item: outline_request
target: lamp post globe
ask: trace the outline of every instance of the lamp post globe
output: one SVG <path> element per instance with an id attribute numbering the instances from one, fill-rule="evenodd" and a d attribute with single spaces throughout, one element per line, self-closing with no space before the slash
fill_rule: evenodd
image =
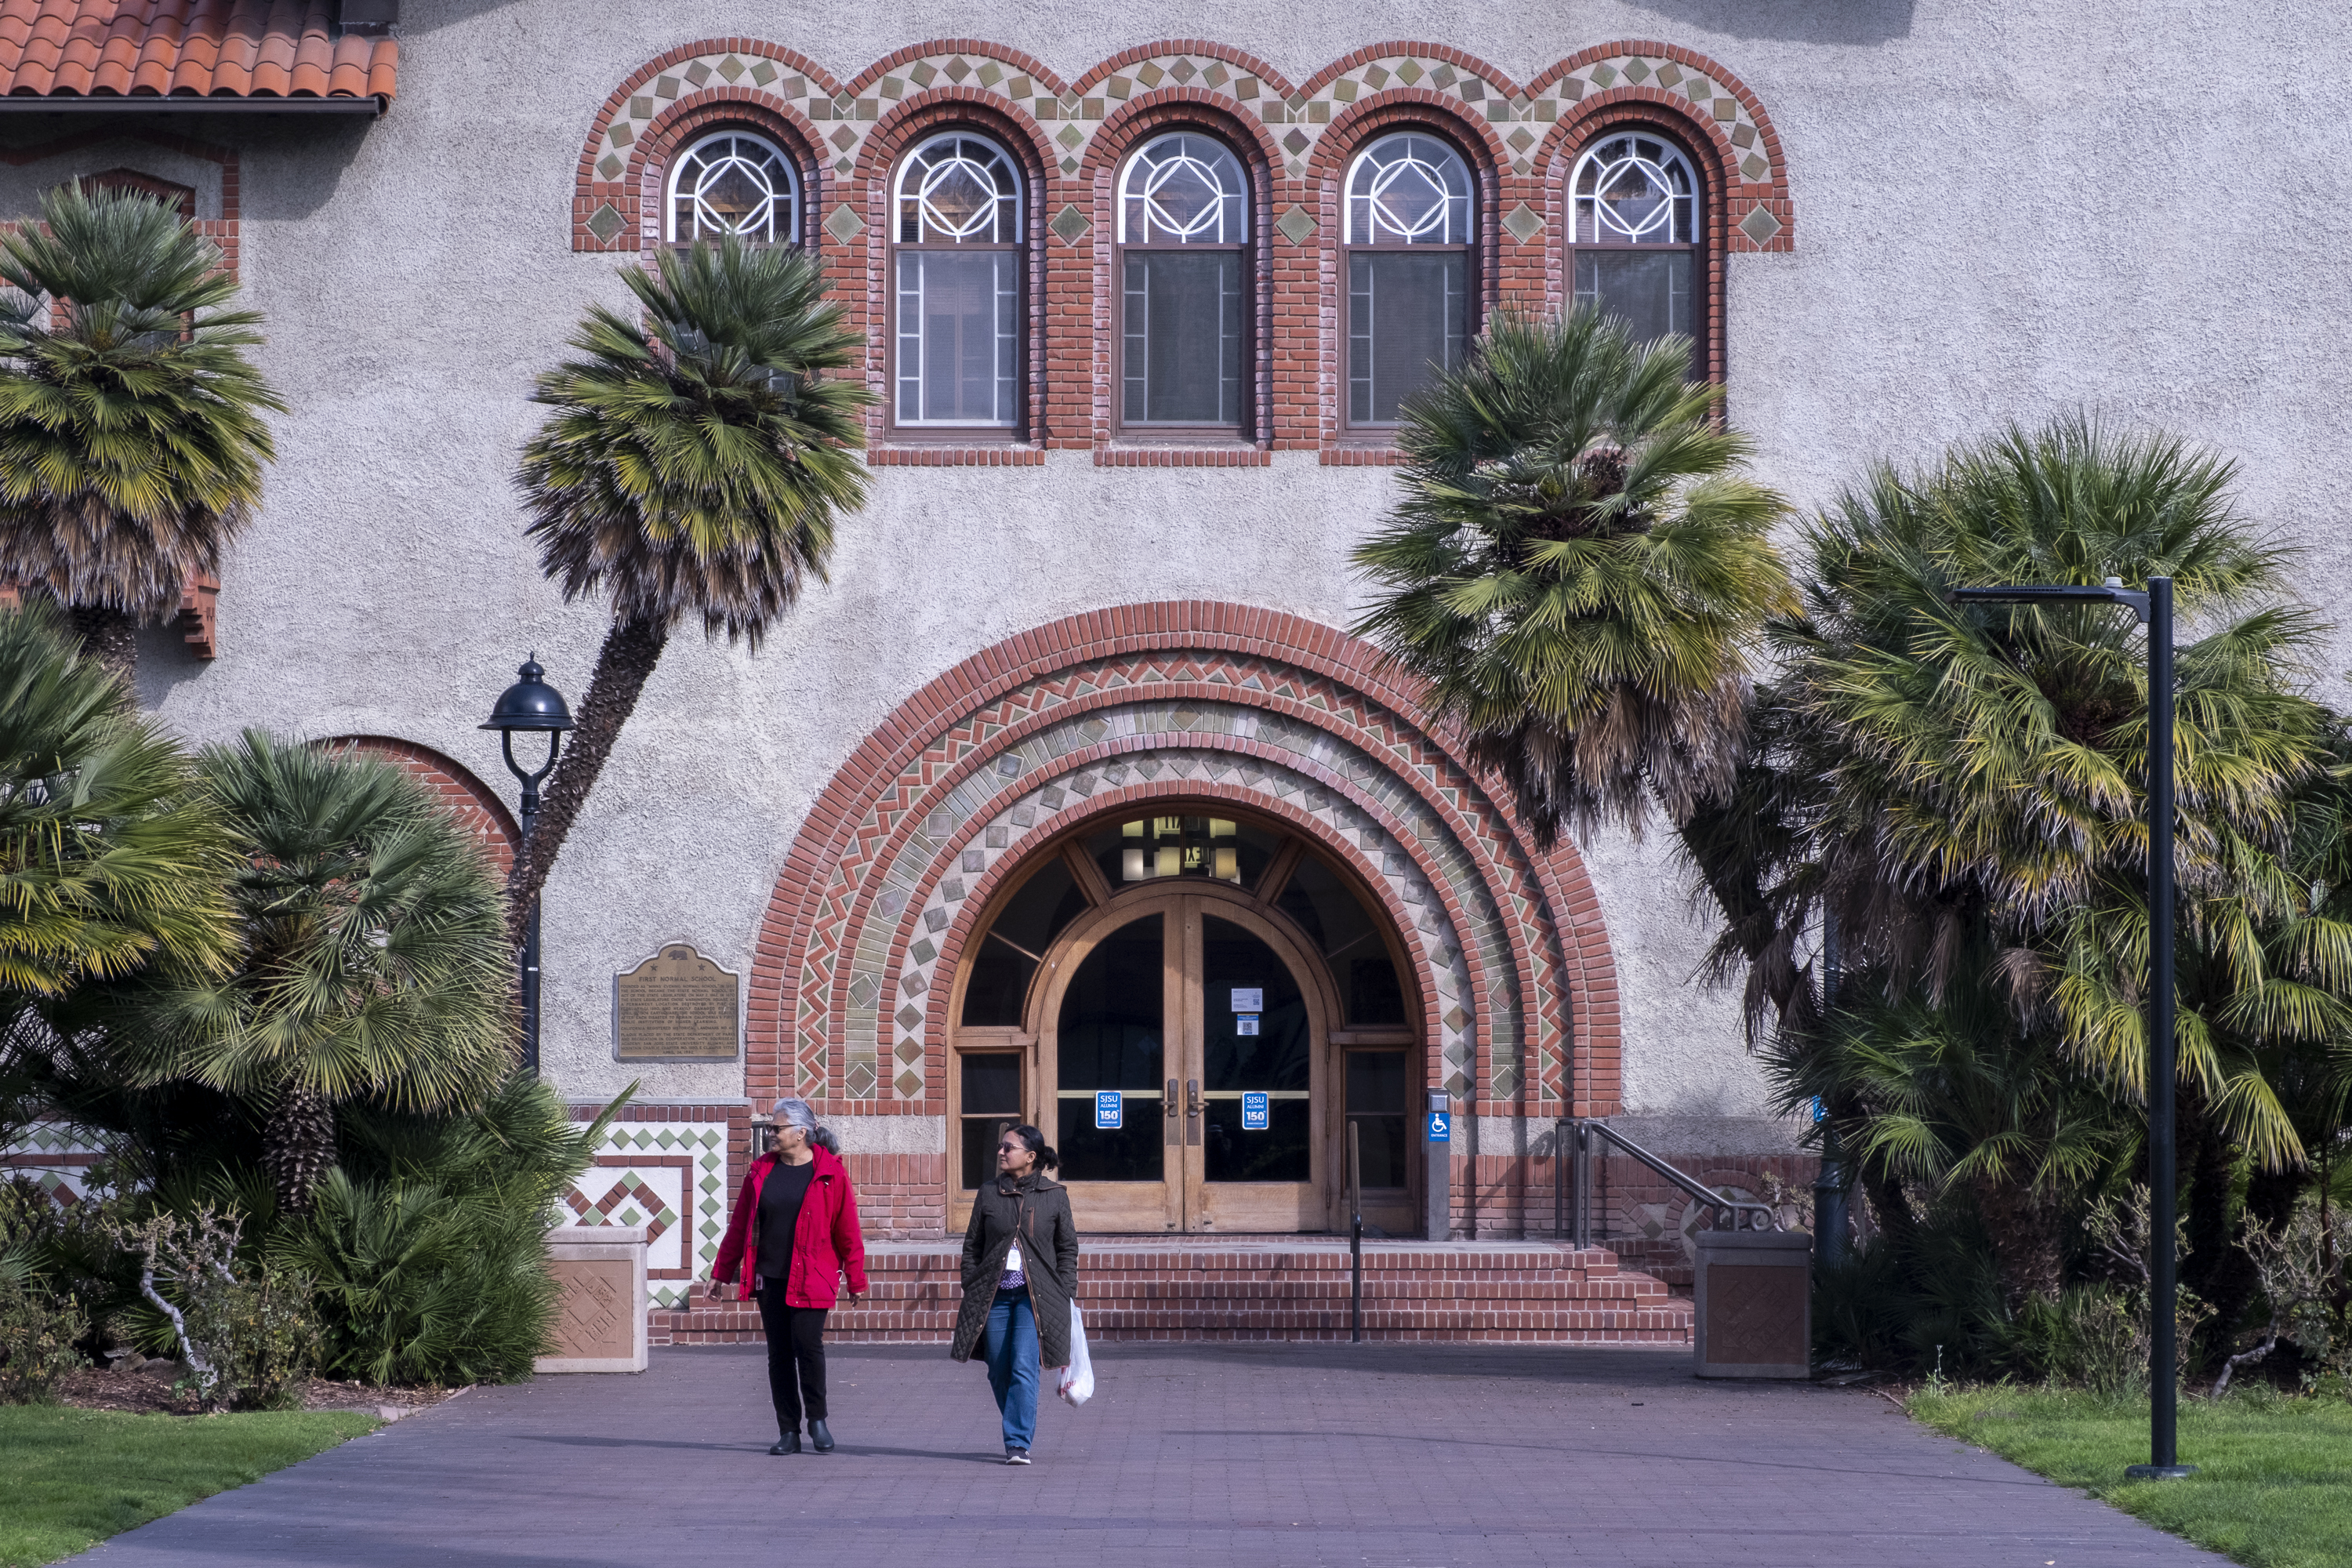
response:
<path id="1" fill-rule="evenodd" d="M 505 763 L 521 784 L 520 824 L 524 853 L 529 851 L 540 802 L 540 786 L 555 766 L 563 733 L 577 728 L 562 695 L 544 680 L 544 670 L 533 656 L 518 668 L 519 679 L 501 693 L 482 730 L 500 732 Z M 540 1066 L 540 908 L 535 898 L 526 918 L 520 984 L 523 1066 L 535 1073 Z M 528 769 L 515 758 L 514 741 L 516 734 L 545 734 L 548 749 L 542 764 Z"/>

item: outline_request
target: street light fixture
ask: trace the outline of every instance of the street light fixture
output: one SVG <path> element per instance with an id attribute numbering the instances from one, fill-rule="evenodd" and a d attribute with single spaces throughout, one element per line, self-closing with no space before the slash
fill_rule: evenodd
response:
<path id="1" fill-rule="evenodd" d="M 2177 1442 L 2175 1074 L 2175 847 L 2173 581 L 2167 577 L 2149 577 L 2145 591 L 2128 590 L 2115 577 L 2099 585 L 2010 585 L 1956 589 L 1949 597 L 1959 603 L 2116 604 L 2130 608 L 2147 630 L 2149 816 L 2148 867 L 2151 936 L 2149 1125 L 2151 1197 L 2151 1462 L 2126 1468 L 2131 1479 L 2178 1479 L 2197 1473 L 2197 1467 L 2178 1463 Z"/>
<path id="2" fill-rule="evenodd" d="M 482 730 L 500 731 L 505 763 L 521 784 L 520 831 L 524 848 L 530 845 L 540 804 L 540 786 L 555 766 L 562 733 L 576 728 L 562 696 L 542 679 L 544 672 L 533 656 L 519 668 L 520 679 L 502 693 Z M 520 990 L 523 1067 L 536 1074 L 540 1064 L 540 903 L 535 896 L 527 914 L 520 977 Z M 532 772 L 518 763 L 513 750 L 515 734 L 544 733 L 549 740 L 545 763 Z"/>

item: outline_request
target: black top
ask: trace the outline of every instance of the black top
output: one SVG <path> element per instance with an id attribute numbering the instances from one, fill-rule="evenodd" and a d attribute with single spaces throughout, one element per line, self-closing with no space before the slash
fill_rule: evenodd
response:
<path id="1" fill-rule="evenodd" d="M 798 1165 L 779 1162 L 770 1172 L 761 1189 L 755 1268 L 761 1279 L 781 1282 L 788 1278 L 794 1234 L 799 1215 L 815 1171 L 814 1159 Z"/>

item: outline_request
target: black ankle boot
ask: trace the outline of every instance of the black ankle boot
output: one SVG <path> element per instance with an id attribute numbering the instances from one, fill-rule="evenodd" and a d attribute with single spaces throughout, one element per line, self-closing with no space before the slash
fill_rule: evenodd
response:
<path id="1" fill-rule="evenodd" d="M 782 1436 L 769 1450 L 770 1455 L 797 1455 L 802 1451 L 800 1433 L 796 1429 Z"/>
<path id="2" fill-rule="evenodd" d="M 809 1433 L 814 1451 L 821 1454 L 832 1451 L 836 1447 L 824 1421 L 812 1420 L 809 1424 Z"/>

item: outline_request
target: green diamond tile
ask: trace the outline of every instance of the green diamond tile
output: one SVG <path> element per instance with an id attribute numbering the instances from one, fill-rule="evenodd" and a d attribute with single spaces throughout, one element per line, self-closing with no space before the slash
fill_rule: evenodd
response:
<path id="1" fill-rule="evenodd" d="M 1294 246 L 1303 245 L 1319 227 L 1318 222 L 1301 206 L 1294 204 L 1274 226 Z"/>
<path id="2" fill-rule="evenodd" d="M 1064 206 L 1049 226 L 1053 233 L 1066 245 L 1075 246 L 1092 227 L 1091 222 L 1076 204 L 1068 204 Z M 920 1022 L 921 1014 L 909 1004 L 900 1011 L 899 1023 L 910 1028 Z M 906 1016 L 910 1013 L 915 1016 L 911 1023 Z"/>
<path id="3" fill-rule="evenodd" d="M 699 1184 L 702 1191 L 709 1193 L 717 1191 L 723 1184 L 716 1177 L 708 1177 Z"/>
<path id="4" fill-rule="evenodd" d="M 1518 243 L 1525 245 L 1541 235 L 1545 227 L 1544 216 L 1523 201 L 1503 221 L 1503 226 Z"/>
<path id="5" fill-rule="evenodd" d="M 1759 155 L 1750 155 L 1741 163 L 1741 172 L 1750 181 L 1761 180 L 1769 172 L 1769 164 Z"/>
<path id="6" fill-rule="evenodd" d="M 846 245 L 856 238 L 866 226 L 865 222 L 847 202 L 838 204 L 825 220 L 824 226 L 826 233 L 840 244 Z"/>
<path id="7" fill-rule="evenodd" d="M 666 1129 L 656 1140 L 657 1144 L 666 1150 L 674 1146 L 677 1141 L 675 1134 Z"/>
<path id="8" fill-rule="evenodd" d="M 1739 223 L 1740 229 L 1759 247 L 1769 242 L 1784 226 L 1760 203 Z"/>
<path id="9" fill-rule="evenodd" d="M 909 1069 L 902 1072 L 895 1081 L 895 1086 L 901 1097 L 912 1097 L 919 1093 L 922 1087 L 922 1080 L 919 1075 Z"/>

